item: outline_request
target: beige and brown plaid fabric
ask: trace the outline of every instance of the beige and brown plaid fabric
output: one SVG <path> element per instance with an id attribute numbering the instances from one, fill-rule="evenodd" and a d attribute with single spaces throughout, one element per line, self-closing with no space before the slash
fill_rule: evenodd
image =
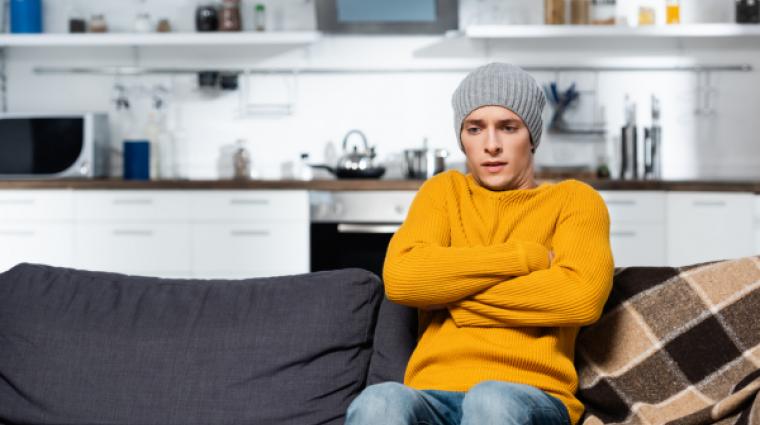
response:
<path id="1" fill-rule="evenodd" d="M 745 424 L 760 425 L 760 399 L 757 395 L 760 388 L 760 256 L 703 264 L 679 268 L 645 267 L 617 269 L 612 292 L 599 322 L 582 330 L 578 336 L 576 362 L 580 380 L 579 397 L 587 407 L 583 425 L 606 424 Z"/>

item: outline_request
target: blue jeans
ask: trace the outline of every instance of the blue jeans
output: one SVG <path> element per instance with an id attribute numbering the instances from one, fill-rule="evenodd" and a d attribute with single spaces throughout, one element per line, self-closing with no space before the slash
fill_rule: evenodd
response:
<path id="1" fill-rule="evenodd" d="M 485 381 L 476 385 L 466 392 L 457 392 L 426 390 L 419 391 L 399 383 L 389 382 L 369 386 L 352 402 L 347 411 L 345 425 L 569 425 L 570 421 L 566 408 L 559 400 L 532 386 L 498 381 Z"/>

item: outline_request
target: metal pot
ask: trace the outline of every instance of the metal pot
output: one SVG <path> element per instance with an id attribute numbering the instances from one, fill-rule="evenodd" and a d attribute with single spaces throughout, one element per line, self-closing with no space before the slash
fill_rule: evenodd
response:
<path id="1" fill-rule="evenodd" d="M 424 148 L 422 149 L 410 149 L 404 150 L 405 166 L 405 177 L 412 179 L 426 179 L 445 170 L 445 158 L 448 157 L 448 151 L 441 149 L 432 149 Z"/>
<path id="2" fill-rule="evenodd" d="M 348 132 L 345 136 L 342 143 L 344 155 L 339 158 L 337 165 L 333 167 L 324 164 L 310 165 L 314 168 L 326 169 L 338 178 L 380 178 L 385 172 L 385 167 L 374 163 L 374 159 L 376 155 L 374 147 L 370 148 L 368 145 L 366 136 L 359 130 L 354 129 Z M 363 149 L 359 150 L 358 146 L 354 145 L 352 150 L 348 152 L 348 140 L 353 133 L 358 135 L 362 138 Z"/>

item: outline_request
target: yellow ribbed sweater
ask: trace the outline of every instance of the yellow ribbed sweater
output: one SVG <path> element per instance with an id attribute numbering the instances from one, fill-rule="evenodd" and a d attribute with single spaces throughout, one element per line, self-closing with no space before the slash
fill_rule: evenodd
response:
<path id="1" fill-rule="evenodd" d="M 471 175 L 449 170 L 426 181 L 415 197 L 406 219 L 391 241 L 384 266 L 386 294 L 390 300 L 420 309 L 420 337 L 406 369 L 405 383 L 413 388 L 453 391 L 465 391 L 483 380 L 498 380 L 533 385 L 560 399 L 566 406 L 573 424 L 577 424 L 584 407 L 574 396 L 579 381 L 573 363 L 576 336 L 580 327 L 595 322 L 600 316 L 612 284 L 613 262 L 609 241 L 609 216 L 603 200 L 593 188 L 574 179 L 554 184 L 544 183 L 535 188 L 495 192 L 480 186 Z M 549 266 L 549 250 L 554 251 L 554 259 Z"/>

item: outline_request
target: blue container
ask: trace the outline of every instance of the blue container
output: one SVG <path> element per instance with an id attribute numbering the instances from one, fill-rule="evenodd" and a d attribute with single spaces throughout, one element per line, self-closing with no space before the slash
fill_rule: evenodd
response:
<path id="1" fill-rule="evenodd" d="M 42 14 L 42 0 L 10 0 L 10 19 L 11 33 L 43 33 Z"/>
<path id="2" fill-rule="evenodd" d="M 126 180 L 150 180 L 150 142 L 146 140 L 125 140 L 123 144 L 124 161 L 123 172 L 123 178 Z"/>

